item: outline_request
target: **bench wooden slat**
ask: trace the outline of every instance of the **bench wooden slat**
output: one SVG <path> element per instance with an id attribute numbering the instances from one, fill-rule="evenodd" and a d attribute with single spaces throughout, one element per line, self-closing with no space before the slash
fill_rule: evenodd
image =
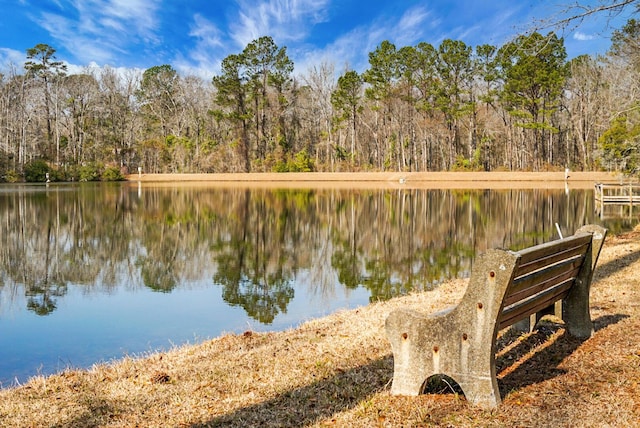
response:
<path id="1" fill-rule="evenodd" d="M 534 295 L 545 289 L 568 279 L 575 279 L 582 265 L 584 258 L 584 253 L 572 257 L 544 270 L 538 270 L 516 279 L 511 284 L 504 301 L 505 307 Z"/>
<path id="2" fill-rule="evenodd" d="M 548 307 L 556 301 L 563 299 L 568 293 L 573 285 L 575 278 L 569 278 L 563 282 L 538 294 L 533 298 L 519 302 L 507 308 L 503 309 L 499 323 L 500 329 L 505 328 L 530 315 L 540 311 Z"/>
<path id="3" fill-rule="evenodd" d="M 529 248 L 516 253 L 520 255 L 520 262 L 505 296 L 499 322 L 500 328 L 504 328 L 528 316 L 544 309 L 558 300 L 564 298 L 573 284 L 583 264 L 586 252 L 590 249 L 592 234 L 580 234 Z"/>
<path id="4" fill-rule="evenodd" d="M 586 252 L 591 241 L 591 234 L 582 234 L 536 246 L 517 252 L 520 256 L 520 263 L 515 273 L 515 279 L 528 273 L 552 264 L 558 261 L 573 255 Z"/>
<path id="5" fill-rule="evenodd" d="M 557 253 L 546 256 L 540 259 L 533 260 L 519 267 L 513 276 L 517 279 L 518 278 L 539 270 L 545 269 L 555 264 L 563 262 L 565 260 L 584 255 L 588 251 L 589 245 L 585 244 L 562 250 Z"/>
<path id="6" fill-rule="evenodd" d="M 532 260 L 537 259 L 556 252 L 562 249 L 562 247 L 567 248 L 582 245 L 591 241 L 592 234 L 588 233 L 579 233 L 568 237 L 548 242 L 530 247 L 517 251 L 517 252 L 521 257 L 521 264 L 530 262 Z"/>

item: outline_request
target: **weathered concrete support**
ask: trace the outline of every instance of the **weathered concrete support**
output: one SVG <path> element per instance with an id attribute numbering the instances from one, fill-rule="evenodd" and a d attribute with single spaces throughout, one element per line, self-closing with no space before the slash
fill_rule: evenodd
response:
<path id="1" fill-rule="evenodd" d="M 418 395 L 425 381 L 432 376 L 445 374 L 457 382 L 470 402 L 485 408 L 495 408 L 501 401 L 496 378 L 495 359 L 495 345 L 499 329 L 511 326 L 530 332 L 542 316 L 549 314 L 563 315 L 568 333 L 578 337 L 590 337 L 593 331 L 589 310 L 589 291 L 594 268 L 606 235 L 606 229 L 595 225 L 581 227 L 573 236 L 519 251 L 489 250 L 476 259 L 466 292 L 458 305 L 438 313 L 426 314 L 414 310 L 400 309 L 393 311 L 386 320 L 386 331 L 394 356 L 394 375 L 391 394 Z"/>
<path id="2" fill-rule="evenodd" d="M 497 334 L 497 319 L 501 309 L 503 296 L 511 280 L 518 257 L 515 253 L 499 250 L 490 250 L 476 259 L 469 286 L 460 304 L 447 312 L 425 315 L 414 311 L 401 309 L 392 312 L 386 322 L 386 330 L 394 355 L 394 376 L 391 393 L 405 395 L 418 395 L 423 382 L 432 375 L 443 374 L 449 376 L 459 384 L 468 400 L 484 407 L 496 407 L 500 400 L 495 371 L 495 338 Z"/>

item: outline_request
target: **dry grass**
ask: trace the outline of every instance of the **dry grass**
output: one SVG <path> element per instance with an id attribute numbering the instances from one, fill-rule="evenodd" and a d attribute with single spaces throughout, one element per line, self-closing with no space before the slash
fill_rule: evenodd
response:
<path id="1" fill-rule="evenodd" d="M 286 427 L 290 426 L 409 427 L 436 426 L 616 427 L 635 426 L 640 419 L 640 346 L 636 337 L 640 327 L 640 230 L 623 236 L 606 238 L 592 290 L 592 316 L 596 324 L 596 335 L 583 343 L 566 336 L 562 327 L 551 319 L 530 335 L 501 337 L 502 348 L 498 354 L 499 380 L 504 403 L 496 410 L 488 411 L 473 407 L 460 395 L 450 393 L 403 397 L 392 396 L 388 393 L 393 372 L 391 352 L 383 330 L 384 319 L 393 308 L 408 304 L 419 305 L 428 311 L 455 303 L 461 297 L 466 281 L 451 281 L 433 292 L 416 294 L 307 322 L 298 329 L 277 333 L 251 333 L 224 336 L 207 342 L 141 358 L 131 358 L 83 371 L 71 371 L 48 377 L 36 377 L 23 386 L 0 391 L 0 427 L 164 427 L 247 426 Z"/>

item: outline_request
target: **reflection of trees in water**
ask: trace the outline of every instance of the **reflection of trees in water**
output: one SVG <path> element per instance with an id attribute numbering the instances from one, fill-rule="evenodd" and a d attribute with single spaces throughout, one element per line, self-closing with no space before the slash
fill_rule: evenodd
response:
<path id="1" fill-rule="evenodd" d="M 469 244 L 467 238 L 455 246 L 456 239 L 453 235 L 458 233 L 457 214 L 455 204 L 456 198 L 447 192 L 437 191 L 396 190 L 392 191 L 370 191 L 364 198 L 354 191 L 349 204 L 344 205 L 338 214 L 340 223 L 344 226 L 335 231 L 336 250 L 333 255 L 332 265 L 339 273 L 339 278 L 348 287 L 364 286 L 371 292 L 370 300 L 386 299 L 413 290 L 429 289 L 445 278 L 457 276 L 461 267 L 469 264 L 468 252 L 464 250 Z"/>
<path id="2" fill-rule="evenodd" d="M 165 292 L 169 292 L 175 288 L 178 282 L 175 274 L 172 270 L 172 264 L 170 259 L 165 265 L 165 261 L 146 256 L 140 256 L 136 262 L 136 266 L 140 268 L 141 275 L 144 285 L 155 291 Z M 173 253 L 173 251 L 168 252 Z"/>
<path id="3" fill-rule="evenodd" d="M 29 309 L 41 315 L 51 313 L 56 307 L 56 297 L 64 297 L 69 283 L 85 285 L 89 289 L 95 287 L 98 283 L 107 288 L 118 285 L 116 278 L 122 278 L 122 271 L 116 274 L 115 270 L 121 268 L 126 257 L 129 238 L 117 199 L 121 196 L 119 192 L 96 192 L 95 187 L 68 188 L 55 186 L 50 188 L 40 189 L 28 186 L 15 186 L 13 191 L 0 194 L 0 218 L 2 222 L 0 229 L 0 270 L 4 271 L 8 284 L 14 287 L 23 286 Z"/>
<path id="4" fill-rule="evenodd" d="M 47 315 L 54 311 L 57 307 L 55 297 L 60 297 L 66 295 L 67 288 L 65 285 L 55 284 L 44 284 L 30 287 L 26 289 L 25 294 L 28 298 L 27 303 L 27 308 L 39 315 Z"/>
<path id="5" fill-rule="evenodd" d="M 0 194 L 0 277 L 6 285 L 23 286 L 31 309 L 40 314 L 51 313 L 69 284 L 83 284 L 88 291 L 107 290 L 125 283 L 128 287 L 145 286 L 165 293 L 201 277 L 209 269 L 214 283 L 220 285 L 225 302 L 242 307 L 248 315 L 265 324 L 286 310 L 301 282 L 321 299 L 336 295 L 336 289 L 367 288 L 372 300 L 384 299 L 410 291 L 430 289 L 446 278 L 467 276 L 475 253 L 493 247 L 519 248 L 556 237 L 556 222 L 568 233 L 592 219 L 593 203 L 589 192 L 562 193 L 548 190 L 458 191 L 397 189 L 393 190 L 280 190 L 191 187 L 143 187 L 141 193 L 126 184 L 119 186 L 54 186 L 38 192 L 17 191 Z"/>
<path id="6" fill-rule="evenodd" d="M 229 217 L 225 233 L 217 236 L 213 249 L 213 256 L 216 261 L 217 270 L 213 281 L 223 286 L 223 298 L 228 304 L 240 306 L 253 318 L 265 324 L 271 323 L 278 313 L 284 313 L 295 292 L 292 285 L 297 259 L 295 252 L 297 245 L 295 238 L 298 233 L 292 207 L 288 193 L 276 192 L 255 192 L 244 191 L 238 195 L 234 215 Z"/>
<path id="7" fill-rule="evenodd" d="M 169 215 L 160 225 L 153 223 L 147 223 L 142 230 L 141 242 L 147 250 L 147 254 L 138 256 L 136 260 L 136 265 L 139 269 L 144 285 L 155 291 L 169 292 L 177 286 L 179 279 L 176 271 L 178 262 L 178 255 L 182 241 L 182 224 L 174 221 Z"/>
<path id="8" fill-rule="evenodd" d="M 282 278 L 259 278 L 259 279 L 243 277 L 238 281 L 229 281 L 223 274 L 217 273 L 214 278 L 215 281 L 223 286 L 223 300 L 233 306 L 239 306 L 243 308 L 249 316 L 264 324 L 271 324 L 275 318 L 280 313 L 286 313 L 287 307 L 289 303 L 294 297 L 294 291 L 290 281 L 287 281 Z"/>

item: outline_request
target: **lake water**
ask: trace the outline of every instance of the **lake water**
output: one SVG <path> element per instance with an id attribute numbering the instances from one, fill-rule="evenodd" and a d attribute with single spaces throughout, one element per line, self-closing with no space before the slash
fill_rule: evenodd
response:
<path id="1" fill-rule="evenodd" d="M 102 184 L 0 185 L 0 386 L 7 387 L 37 374 L 49 374 L 71 367 L 89 367 L 95 363 L 201 341 L 229 332 L 284 330 L 305 320 L 417 290 L 429 290 L 447 278 L 468 276 L 475 254 L 494 247 L 517 249 L 559 237 L 555 223 L 567 236 L 584 223 L 602 223 L 614 233 L 634 226 L 639 217 L 634 213 L 604 218 L 595 212 L 592 190 L 444 190 L 422 189 L 365 190 L 329 189 L 280 189 L 125 183 Z"/>

